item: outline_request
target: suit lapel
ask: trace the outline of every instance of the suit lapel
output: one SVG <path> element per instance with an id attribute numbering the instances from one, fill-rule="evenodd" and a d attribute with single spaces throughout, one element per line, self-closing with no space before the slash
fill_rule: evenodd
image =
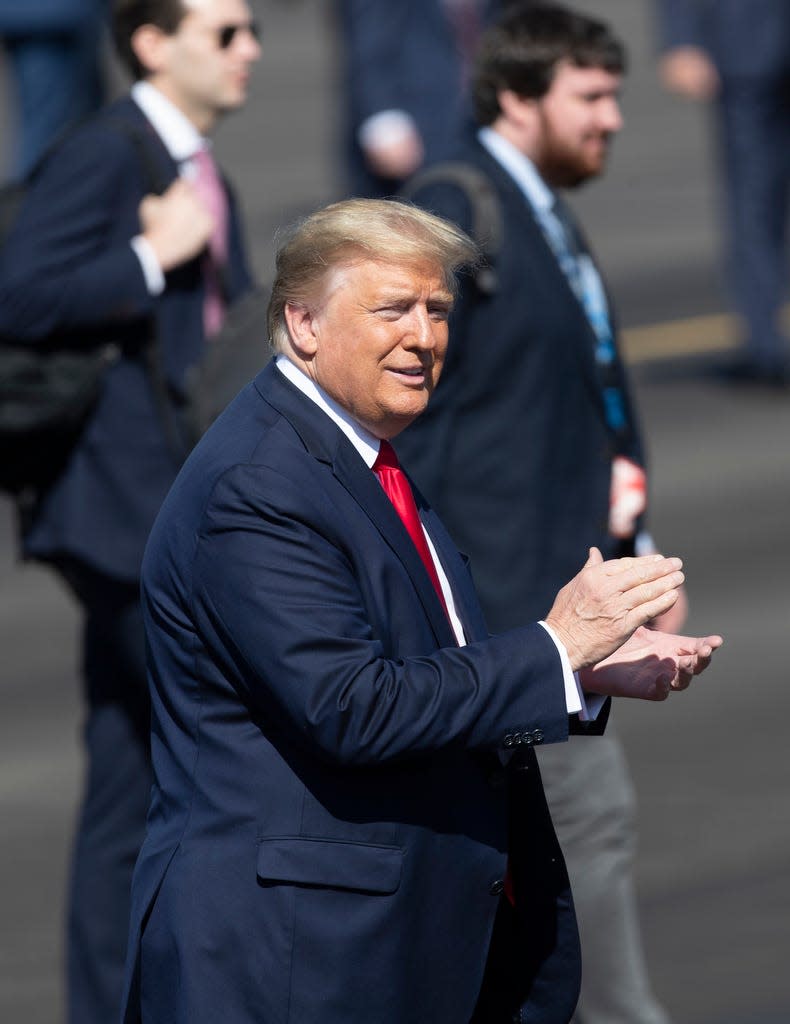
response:
<path id="1" fill-rule="evenodd" d="M 340 441 L 335 452 L 333 470 L 338 480 L 364 510 L 390 548 L 403 564 L 412 582 L 440 646 L 454 645 L 455 641 L 452 629 L 423 563 L 401 520 L 374 474 L 367 466 L 347 439 L 338 431 Z"/>
<path id="2" fill-rule="evenodd" d="M 603 419 L 605 415 L 600 384 L 595 363 L 595 350 L 596 338 L 583 307 L 561 267 L 526 197 L 510 175 L 479 142 L 474 144 L 477 161 L 485 172 L 495 183 L 506 208 L 505 213 L 506 220 L 512 216 L 522 224 L 521 230 L 532 240 L 530 246 L 531 251 L 542 254 L 542 262 L 553 281 L 554 289 L 558 296 L 563 295 L 565 307 L 577 322 L 575 329 L 566 332 L 566 337 L 573 346 L 574 353 L 580 364 L 583 375 Z M 580 232 L 579 237 L 584 241 L 583 236 Z"/>
<path id="3" fill-rule="evenodd" d="M 375 476 L 339 428 L 311 401 L 295 387 L 271 363 L 256 379 L 256 386 L 266 400 L 290 422 L 311 455 L 330 466 L 337 480 L 364 511 L 389 547 L 402 563 L 410 578 L 440 646 L 451 646 L 456 642 L 452 629 L 419 555 L 401 520 Z"/>

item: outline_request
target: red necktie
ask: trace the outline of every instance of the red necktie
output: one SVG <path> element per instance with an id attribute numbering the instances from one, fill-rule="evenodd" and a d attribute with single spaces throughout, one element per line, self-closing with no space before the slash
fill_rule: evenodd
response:
<path id="1" fill-rule="evenodd" d="M 449 616 L 434 562 L 429 549 L 408 479 L 400 467 L 396 454 L 389 441 L 383 440 L 380 445 L 379 453 L 372 467 L 389 499 L 392 503 L 414 544 L 440 600 L 445 612 Z"/>
<path id="2" fill-rule="evenodd" d="M 225 307 L 220 284 L 220 268 L 227 262 L 228 232 L 228 208 L 227 197 L 212 155 L 207 149 L 200 149 L 194 156 L 196 172 L 194 184 L 198 194 L 205 204 L 214 221 L 214 228 L 208 244 L 208 250 L 203 266 L 205 284 L 204 317 L 205 335 L 210 338 L 221 328 L 224 318 Z"/>

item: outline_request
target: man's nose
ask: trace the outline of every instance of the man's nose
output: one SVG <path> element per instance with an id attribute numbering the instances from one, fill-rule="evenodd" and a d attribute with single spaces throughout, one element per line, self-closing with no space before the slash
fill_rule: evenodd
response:
<path id="1" fill-rule="evenodd" d="M 239 53 L 242 58 L 248 61 L 255 61 L 259 59 L 261 55 L 261 44 L 254 28 L 248 28 L 240 31 L 237 35 L 237 48 Z"/>
<path id="2" fill-rule="evenodd" d="M 619 132 L 623 126 L 623 118 L 621 109 L 617 100 L 613 98 L 608 98 L 603 100 L 599 109 L 599 116 L 602 129 L 613 134 Z"/>
<path id="3" fill-rule="evenodd" d="M 434 330 L 435 324 L 428 311 L 425 307 L 415 307 L 412 311 L 410 329 L 408 337 L 413 346 L 422 349 L 432 349 L 436 342 Z"/>

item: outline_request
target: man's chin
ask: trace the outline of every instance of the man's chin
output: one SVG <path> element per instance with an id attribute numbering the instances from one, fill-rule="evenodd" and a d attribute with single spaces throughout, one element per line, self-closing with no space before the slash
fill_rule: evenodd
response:
<path id="1" fill-rule="evenodd" d="M 405 411 L 390 416 L 387 423 L 388 432 L 387 437 L 393 437 L 400 433 L 413 423 L 424 412 L 427 405 L 427 399 L 426 402 L 420 407 L 418 411 Z"/>

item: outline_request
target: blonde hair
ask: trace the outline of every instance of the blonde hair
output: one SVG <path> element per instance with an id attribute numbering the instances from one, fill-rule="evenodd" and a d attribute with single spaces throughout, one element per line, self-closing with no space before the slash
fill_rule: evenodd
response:
<path id="1" fill-rule="evenodd" d="M 463 267 L 475 264 L 479 257 L 475 245 L 465 233 L 447 221 L 405 202 L 389 200 L 353 199 L 329 205 L 298 223 L 277 253 L 276 274 L 268 309 L 269 340 L 275 351 L 284 351 L 289 339 L 284 313 L 287 303 L 308 307 L 317 300 L 330 273 L 337 267 L 364 260 L 370 260 L 407 266 L 422 263 L 433 263 L 440 267 L 449 290 L 455 295 L 455 273 Z"/>

